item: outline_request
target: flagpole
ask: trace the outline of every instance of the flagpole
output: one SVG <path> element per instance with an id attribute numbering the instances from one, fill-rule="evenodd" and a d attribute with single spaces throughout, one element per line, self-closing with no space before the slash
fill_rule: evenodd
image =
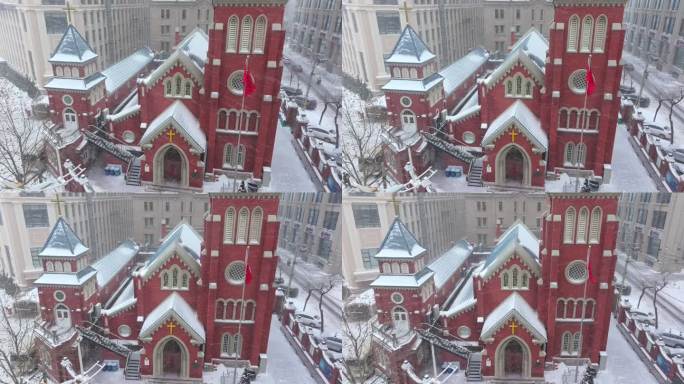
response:
<path id="1" fill-rule="evenodd" d="M 583 108 L 579 116 L 581 116 L 583 112 L 585 116 L 581 126 L 579 147 L 576 149 L 575 168 L 576 175 L 575 192 L 579 192 L 579 160 L 580 154 L 579 150 L 583 147 L 583 138 L 584 134 L 585 126 L 587 126 L 590 115 L 587 111 L 587 107 L 589 91 L 589 83 L 587 82 L 584 99 L 584 103 Z M 593 55 L 589 54 L 588 59 L 588 74 L 592 74 L 591 71 L 591 61 Z M 586 147 L 583 154 L 586 160 Z"/>
<path id="2" fill-rule="evenodd" d="M 590 261 L 590 257 L 591 245 L 589 245 L 587 249 L 586 261 L 587 273 L 587 277 L 585 280 L 583 290 L 583 299 L 581 312 L 579 332 L 580 335 L 578 349 L 578 361 L 576 365 L 575 376 L 575 383 L 578 379 L 579 369 L 579 359 L 582 355 L 583 339 L 583 327 L 584 321 L 586 314 L 585 315 L 587 296 L 587 284 L 591 277 L 591 269 L 589 265 Z"/>
<path id="3" fill-rule="evenodd" d="M 240 111 L 238 115 L 238 126 L 237 124 L 238 138 L 235 153 L 234 160 L 232 160 L 233 164 L 233 192 L 236 192 L 237 168 L 237 157 L 240 152 L 241 132 L 242 123 L 245 105 L 246 91 L 246 85 L 243 78 L 243 90 L 241 103 L 241 107 Z M 248 65 L 249 55 L 246 55 L 245 62 L 244 71 L 248 71 Z M 244 164 L 246 155 L 246 149 L 245 152 L 242 156 L 242 161 Z"/>
<path id="4" fill-rule="evenodd" d="M 238 320 L 238 327 L 235 341 L 239 336 L 240 344 L 240 353 L 241 351 L 242 342 L 241 329 L 241 325 L 244 320 L 245 308 L 245 292 L 247 281 L 248 264 L 248 260 L 249 250 L 250 246 L 248 245 L 245 250 L 244 264 L 245 270 L 245 276 L 243 280 L 241 298 L 240 316 Z M 239 356 L 237 345 L 233 342 L 235 346 L 234 361 L 233 380 L 233 384 L 235 384 L 237 379 L 237 363 Z"/>

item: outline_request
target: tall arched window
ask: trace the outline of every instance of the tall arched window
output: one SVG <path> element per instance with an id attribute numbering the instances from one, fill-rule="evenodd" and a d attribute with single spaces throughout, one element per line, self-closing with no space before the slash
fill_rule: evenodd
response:
<path id="1" fill-rule="evenodd" d="M 219 299 L 216 302 L 215 319 L 224 319 L 225 315 L 225 304 L 223 300 Z"/>
<path id="2" fill-rule="evenodd" d="M 256 207 L 252 212 L 250 226 L 249 236 L 249 240 L 250 244 L 260 244 L 263 213 L 262 209 L 260 207 Z"/>
<path id="3" fill-rule="evenodd" d="M 408 274 L 409 272 L 409 268 L 407 263 L 401 263 L 401 273 L 404 274 Z"/>
<path id="4" fill-rule="evenodd" d="M 266 30 L 266 26 L 267 24 L 265 15 L 261 15 L 256 19 L 255 26 L 254 38 L 254 42 L 253 53 L 264 53 L 265 42 Z"/>
<path id="5" fill-rule="evenodd" d="M 578 355 L 580 353 L 579 348 L 580 350 L 580 340 L 581 336 L 580 332 L 576 332 L 573 336 L 572 351 L 570 352 L 574 355 Z"/>
<path id="6" fill-rule="evenodd" d="M 606 39 L 607 27 L 607 17 L 604 15 L 602 15 L 597 18 L 596 23 L 594 35 L 594 39 L 593 50 L 595 52 L 600 53 L 604 52 Z"/>
<path id="7" fill-rule="evenodd" d="M 590 233 L 589 240 L 590 243 L 598 243 L 601 231 L 602 211 L 600 207 L 596 207 L 592 210 L 591 217 Z"/>
<path id="8" fill-rule="evenodd" d="M 502 288 L 506 288 L 504 289 L 510 288 L 510 280 L 509 273 L 508 271 L 504 271 L 502 274 Z"/>
<path id="9" fill-rule="evenodd" d="M 575 164 L 575 160 L 574 156 L 575 152 L 575 147 L 574 143 L 571 142 L 567 142 L 565 146 L 565 152 L 564 165 L 567 166 L 574 166 Z"/>
<path id="10" fill-rule="evenodd" d="M 572 243 L 574 236 L 575 222 L 576 216 L 576 212 L 574 207 L 568 207 L 565 213 L 564 237 L 564 243 Z"/>
<path id="11" fill-rule="evenodd" d="M 391 273 L 391 268 L 389 263 L 383 263 L 382 266 L 382 272 L 387 274 Z"/>
<path id="12" fill-rule="evenodd" d="M 177 74 L 174 79 L 175 85 L 174 93 L 177 97 L 178 96 L 182 95 L 182 89 L 183 77 L 179 74 Z"/>
<path id="13" fill-rule="evenodd" d="M 416 68 L 411 68 L 410 71 L 410 77 L 413 79 L 417 79 L 418 77 Z"/>
<path id="14" fill-rule="evenodd" d="M 561 108 L 559 112 L 559 115 L 558 128 L 568 128 L 568 110 L 565 108 Z"/>
<path id="15" fill-rule="evenodd" d="M 55 271 L 58 272 L 63 272 L 63 266 L 61 262 L 57 261 L 56 263 L 55 261 Z"/>
<path id="16" fill-rule="evenodd" d="M 222 337 L 221 348 L 221 354 L 227 356 L 231 355 L 232 336 L 230 333 L 224 333 Z"/>
<path id="17" fill-rule="evenodd" d="M 226 51 L 229 52 L 233 52 L 233 53 L 237 51 L 237 43 L 238 27 L 239 21 L 237 15 L 233 15 L 229 18 L 227 30 Z"/>
<path id="18" fill-rule="evenodd" d="M 245 207 L 240 209 L 238 217 L 238 225 L 237 238 L 236 242 L 239 244 L 245 244 L 247 240 L 247 235 L 249 215 L 249 210 Z"/>
<path id="19" fill-rule="evenodd" d="M 392 274 L 400 274 L 400 267 L 399 263 L 395 262 L 394 262 L 391 264 L 392 268 Z"/>
<path id="20" fill-rule="evenodd" d="M 54 270 L 54 266 L 53 262 L 48 261 L 47 263 L 46 261 L 46 270 L 49 272 L 53 272 Z"/>
<path id="21" fill-rule="evenodd" d="M 594 315 L 595 303 L 593 299 L 589 299 L 585 302 L 584 309 L 584 318 L 587 319 L 593 319 Z"/>
<path id="22" fill-rule="evenodd" d="M 63 264 L 63 271 L 66 272 L 72 272 L 71 264 L 70 263 L 65 261 Z"/>
<path id="23" fill-rule="evenodd" d="M 572 15 L 569 20 L 568 26 L 567 45 L 567 52 L 576 52 L 577 50 L 578 37 L 579 25 L 579 15 Z"/>
<path id="24" fill-rule="evenodd" d="M 55 72 L 56 76 L 61 77 L 64 75 L 64 72 L 61 66 L 57 66 L 55 69 Z"/>
<path id="25" fill-rule="evenodd" d="M 228 113 L 228 117 L 226 129 L 231 130 L 237 130 L 238 128 L 238 111 L 236 110 L 230 110 Z"/>
<path id="26" fill-rule="evenodd" d="M 532 95 L 532 82 L 529 80 L 528 79 L 525 83 L 525 91 L 524 95 L 527 97 L 531 97 Z"/>
<path id="27" fill-rule="evenodd" d="M 224 236 L 223 243 L 233 243 L 234 239 L 235 214 L 235 207 L 229 207 L 226 211 L 224 217 Z"/>
<path id="28" fill-rule="evenodd" d="M 518 282 L 519 276 L 519 271 L 517 267 L 514 267 L 512 270 L 511 277 L 512 275 L 512 284 L 513 288 L 517 288 L 518 286 L 519 280 Z"/>
<path id="29" fill-rule="evenodd" d="M 240 34 L 240 50 L 239 48 L 240 53 L 249 53 L 251 44 L 252 34 L 252 28 L 253 22 L 252 17 L 248 15 L 242 19 L 242 24 Z"/>
<path id="30" fill-rule="evenodd" d="M 556 314 L 556 318 L 559 319 L 565 318 L 565 300 L 563 299 L 558 299 L 557 302 Z"/>
<path id="31" fill-rule="evenodd" d="M 233 145 L 229 143 L 227 143 L 224 147 L 224 162 L 223 167 L 225 168 L 229 168 L 233 166 Z"/>
<path id="32" fill-rule="evenodd" d="M 393 77 L 397 78 L 401 78 L 401 73 L 399 68 L 396 67 L 392 69 Z"/>
<path id="33" fill-rule="evenodd" d="M 516 95 L 522 95 L 522 82 L 523 80 L 521 76 L 516 76 Z"/>
<path id="34" fill-rule="evenodd" d="M 404 110 L 401 114 L 402 120 L 402 122 L 401 120 L 403 130 L 408 133 L 412 133 L 416 131 L 417 127 L 415 115 L 411 110 Z"/>
<path id="35" fill-rule="evenodd" d="M 184 96 L 187 97 L 191 97 L 192 93 L 192 82 L 190 79 L 186 79 L 184 83 Z"/>
<path id="36" fill-rule="evenodd" d="M 506 95 L 509 96 L 513 95 L 513 82 L 512 80 L 508 80 L 506 83 Z"/>
<path id="37" fill-rule="evenodd" d="M 237 167 L 241 169 L 244 168 L 245 153 L 246 149 L 245 145 L 241 144 L 240 144 L 238 148 L 237 155 Z"/>
<path id="38" fill-rule="evenodd" d="M 227 129 L 227 122 L 228 114 L 226 110 L 222 109 L 218 111 L 217 118 L 217 129 Z"/>
<path id="39" fill-rule="evenodd" d="M 173 88 L 172 84 L 171 79 L 166 79 L 164 83 L 165 87 L 164 86 L 165 92 L 165 96 L 169 96 L 173 95 Z"/>
<path id="40" fill-rule="evenodd" d="M 594 110 L 590 112 L 588 125 L 588 129 L 597 130 L 599 129 L 599 124 L 600 112 L 596 110 Z"/>
<path id="41" fill-rule="evenodd" d="M 586 155 L 586 144 L 582 143 L 578 143 L 576 147 L 576 156 L 577 162 L 580 167 L 582 167 L 585 165 Z"/>
<path id="42" fill-rule="evenodd" d="M 590 52 L 591 48 L 593 29 L 594 21 L 592 16 L 588 15 L 583 18 L 582 24 L 582 29 L 580 49 L 581 52 Z"/>
<path id="43" fill-rule="evenodd" d="M 571 333 L 566 331 L 565 333 L 564 331 L 562 338 L 561 353 L 564 354 L 571 354 L 572 352 L 571 342 L 572 340 L 572 335 Z"/>
<path id="44" fill-rule="evenodd" d="M 578 114 L 579 116 L 579 112 L 576 108 L 571 108 L 569 114 L 568 124 L 567 128 L 575 129 L 576 128 L 580 128 L 577 124 L 577 123 L 579 119 Z"/>
<path id="45" fill-rule="evenodd" d="M 576 243 L 582 243 L 580 244 L 586 243 L 587 239 L 587 230 L 589 211 L 587 207 L 582 207 L 579 212 L 578 218 Z"/>

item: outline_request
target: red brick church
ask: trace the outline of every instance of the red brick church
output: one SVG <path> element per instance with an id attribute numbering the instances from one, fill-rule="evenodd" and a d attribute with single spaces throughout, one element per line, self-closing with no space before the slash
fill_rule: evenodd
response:
<path id="1" fill-rule="evenodd" d="M 90 164 L 102 153 L 106 164 L 122 164 L 129 184 L 149 184 L 156 188 L 202 189 L 205 178 L 215 179 L 217 175 L 224 174 L 268 184 L 277 124 L 284 38 L 283 21 L 284 1 L 273 0 L 264 2 L 219 1 L 214 3 L 214 23 L 207 34 L 198 28 L 182 38 L 177 34 L 177 45 L 165 59 L 146 48 L 100 72 L 96 63 L 97 54 L 73 25 L 69 26 L 50 59 L 54 76 L 46 85 L 62 163 L 66 158 L 77 164 Z M 243 96 L 243 71 L 247 69 L 256 86 L 255 92 Z M 59 173 L 55 158 L 52 166 Z"/>
<path id="2" fill-rule="evenodd" d="M 391 129 L 387 134 L 385 150 L 391 176 L 401 183 L 406 183 L 410 177 L 404 168 L 409 160 L 419 175 L 431 167 L 443 169 L 450 165 L 463 166 L 470 185 L 488 185 L 500 188 L 543 188 L 547 179 L 555 179 L 562 173 L 577 174 L 607 183 L 610 179 L 613 148 L 620 98 L 618 91 L 622 70 L 621 60 L 624 37 L 623 16 L 626 0 L 600 0 L 594 1 L 554 0 L 555 17 L 549 28 L 549 41 L 533 28 L 519 38 L 512 33 L 511 46 L 503 59 L 495 59 L 479 47 L 459 60 L 440 69 L 436 57 L 409 24 L 403 31 L 394 49 L 384 61 L 392 78 L 383 88 L 385 95 Z M 596 83 L 595 92 L 587 96 L 587 70 L 589 63 Z"/>
<path id="3" fill-rule="evenodd" d="M 377 309 L 377 332 L 374 337 L 374 349 L 377 365 L 394 383 L 404 384 L 416 382 L 426 373 L 446 362 L 458 362 L 469 379 L 505 383 L 544 383 L 545 365 L 555 362 L 573 362 L 578 358 L 605 367 L 607 354 L 606 349 L 613 292 L 613 278 L 616 262 L 617 210 L 618 194 L 550 194 L 540 239 L 521 222 L 515 222 L 501 235 L 491 253 L 482 258 L 473 254 L 473 247 L 463 240 L 433 261 L 426 260 L 426 250 L 399 219 L 392 224 L 377 254 L 380 276 L 372 283 Z"/>
<path id="4" fill-rule="evenodd" d="M 58 219 L 39 255 L 45 272 L 35 283 L 38 288 L 42 320 L 34 331 L 43 369 L 54 381 L 61 382 L 72 378 L 61 362 L 67 357 L 78 374 L 82 358 L 84 376 L 99 370 L 104 360 L 116 360 L 125 371 L 126 378 L 137 379 L 142 378 L 161 383 L 201 383 L 206 363 L 224 363 L 257 366 L 265 364 L 272 311 L 275 299 L 274 282 L 277 260 L 276 251 L 279 225 L 276 219 L 279 197 L 272 194 L 222 194 L 211 196 L 202 236 L 184 221 L 164 236 L 155 252 L 143 254 L 136 243 L 127 241 L 94 263 L 90 252 L 63 218 Z"/>

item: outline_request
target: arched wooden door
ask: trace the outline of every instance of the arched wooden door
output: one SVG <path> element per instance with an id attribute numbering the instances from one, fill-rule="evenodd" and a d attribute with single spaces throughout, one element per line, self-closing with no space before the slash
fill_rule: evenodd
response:
<path id="1" fill-rule="evenodd" d="M 163 376 L 181 377 L 182 359 L 182 351 L 181 347 L 175 339 L 169 339 L 164 346 L 163 351 L 163 356 L 162 360 L 163 364 Z"/>
<path id="2" fill-rule="evenodd" d="M 523 368 L 524 354 L 522 345 L 515 339 L 510 339 L 507 344 L 504 351 L 505 356 L 504 357 L 505 373 L 506 377 L 523 377 Z"/>
<path id="3" fill-rule="evenodd" d="M 164 155 L 164 179 L 165 183 L 176 184 L 181 184 L 182 178 L 182 157 L 178 150 L 174 146 L 169 147 Z"/>
<path id="4" fill-rule="evenodd" d="M 519 184 L 524 184 L 524 156 L 520 150 L 516 147 L 511 147 L 506 155 L 505 161 L 506 173 L 506 183 Z"/>

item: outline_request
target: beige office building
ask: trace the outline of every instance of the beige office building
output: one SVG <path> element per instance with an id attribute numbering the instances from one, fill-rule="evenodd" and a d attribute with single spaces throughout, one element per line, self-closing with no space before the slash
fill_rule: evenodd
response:
<path id="1" fill-rule="evenodd" d="M 6 59 L 13 68 L 33 79 L 41 87 L 53 74 L 48 60 L 61 38 L 70 18 L 72 23 L 86 39 L 98 55 L 98 65 L 101 70 L 126 57 L 140 48 L 149 44 L 149 0 L 92 0 L 70 1 L 68 9 L 65 0 L 0 0 L 0 32 L 3 37 L 0 41 L 0 57 Z"/>
<path id="2" fill-rule="evenodd" d="M 284 249 L 296 256 L 298 260 L 315 264 L 328 273 L 337 274 L 341 272 L 341 246 L 340 242 L 342 226 L 340 224 L 341 194 L 319 193 L 286 193 L 281 196 L 278 218 L 280 222 L 279 248 Z"/>
<path id="3" fill-rule="evenodd" d="M 520 37 L 530 29 L 535 28 L 548 38 L 549 25 L 553 21 L 554 11 L 552 0 L 485 0 L 482 2 L 484 15 L 484 40 L 480 43 L 491 52 L 498 52 L 505 53 L 510 46 L 514 38 Z"/>
<path id="4" fill-rule="evenodd" d="M 155 193 L 131 195 L 131 203 L 134 208 L 135 216 L 133 232 L 133 239 L 143 247 L 156 247 L 165 233 L 173 228 L 182 221 L 186 222 L 201 234 L 204 229 L 204 217 L 209 208 L 209 195 L 200 193 L 194 194 Z"/>
<path id="5" fill-rule="evenodd" d="M 156 51 L 170 52 L 176 44 L 176 29 L 181 39 L 196 28 L 201 29 L 206 32 L 213 19 L 213 9 L 211 0 L 150 0 L 150 48 Z"/>
<path id="6" fill-rule="evenodd" d="M 662 193 L 657 194 L 639 193 L 625 193 L 620 200 L 618 214 L 620 222 L 620 227 L 618 237 L 618 249 L 634 260 L 642 261 L 661 272 L 677 272 L 684 268 L 684 195 L 677 193 L 672 194 Z"/>
<path id="7" fill-rule="evenodd" d="M 342 44 L 341 37 L 342 31 L 341 0 L 296 0 L 296 7 L 290 15 L 291 23 L 288 32 L 288 43 L 292 48 L 308 57 L 312 57 L 316 55 L 321 59 L 326 60 L 320 65 L 330 71 L 339 69 Z"/>
<path id="8" fill-rule="evenodd" d="M 480 249 L 487 249 L 493 246 L 497 237 L 516 220 L 522 221 L 534 232 L 538 234 L 541 226 L 541 216 L 546 209 L 544 193 L 517 194 L 509 193 L 477 194 L 459 194 L 441 193 L 439 194 L 404 194 L 393 196 L 389 194 L 359 194 L 345 195 L 342 205 L 342 243 L 343 255 L 342 270 L 349 290 L 355 292 L 367 286 L 378 274 L 377 264 L 373 257 L 383 240 L 387 230 L 397 215 L 414 234 L 423 247 L 427 249 L 427 262 L 434 259 L 450 248 L 459 240 L 466 239 Z"/>
<path id="9" fill-rule="evenodd" d="M 62 215 L 80 238 L 91 250 L 92 256 L 96 259 L 106 254 L 113 249 L 122 241 L 133 237 L 135 210 L 129 195 L 104 193 L 92 194 L 60 194 L 58 203 L 55 193 L 22 195 L 12 192 L 3 192 L 0 196 L 0 272 L 14 277 L 18 285 L 25 287 L 40 276 L 42 271 L 38 254 L 42 248 L 54 224 L 60 215 L 58 205 Z"/>

